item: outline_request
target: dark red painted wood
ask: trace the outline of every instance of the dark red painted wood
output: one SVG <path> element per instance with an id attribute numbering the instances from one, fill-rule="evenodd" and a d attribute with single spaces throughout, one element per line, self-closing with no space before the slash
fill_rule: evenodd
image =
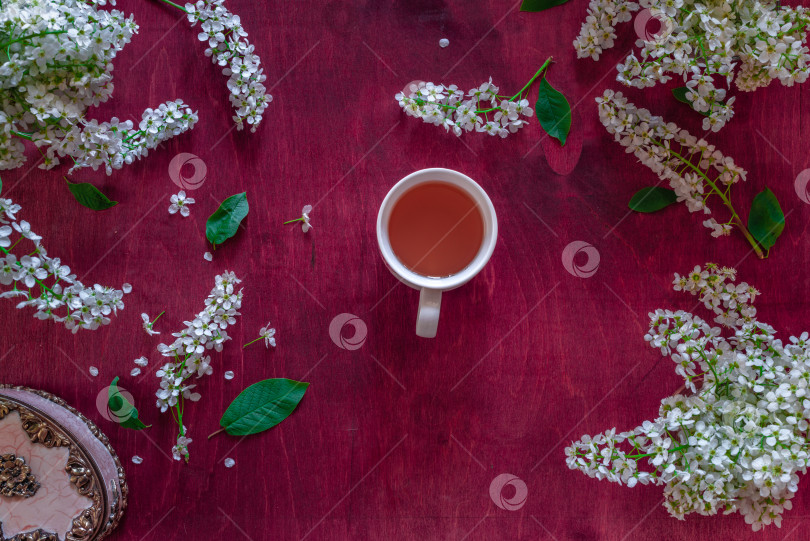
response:
<path id="1" fill-rule="evenodd" d="M 128 280 L 136 288 L 111 327 L 74 336 L 55 325 L 37 321 L 10 301 L 0 302 L 2 381 L 52 390 L 101 424 L 125 462 L 131 488 L 130 509 L 113 540 L 232 539 L 539 539 L 578 540 L 665 539 L 800 539 L 810 506 L 805 479 L 782 528 L 754 535 L 739 516 L 671 520 L 662 507 L 659 487 L 629 489 L 592 480 L 566 468 L 562 448 L 572 439 L 612 427 L 629 428 L 656 414 L 658 401 L 681 386 L 670 365 L 643 342 L 648 312 L 658 307 L 690 309 L 695 301 L 669 289 L 670 276 L 708 260 L 739 267 L 741 278 L 761 288 L 760 315 L 787 337 L 810 327 L 807 227 L 810 210 L 794 193 L 793 179 L 810 164 L 807 151 L 809 86 L 767 88 L 738 98 L 736 119 L 710 139 L 751 173 L 734 197 L 742 209 L 766 183 L 777 195 L 789 219 L 785 233 L 767 261 L 757 261 L 739 235 L 716 241 L 682 205 L 652 216 L 628 215 L 626 202 L 637 189 L 654 182 L 653 174 L 612 142 L 597 120 L 595 98 L 605 87 L 618 88 L 613 69 L 636 38 L 623 26 L 617 46 L 598 63 L 576 59 L 571 44 L 585 15 L 586 2 L 579 0 L 540 14 L 519 13 L 516 1 L 299 2 L 228 0 L 255 42 L 275 97 L 259 134 L 231 131 L 224 78 L 202 53 L 203 47 L 177 11 L 151 0 L 133 0 L 120 7 L 135 14 L 141 31 L 116 61 L 115 99 L 92 112 L 95 118 L 128 117 L 168 99 L 182 98 L 200 112 L 200 125 L 139 163 L 106 178 L 101 172 L 76 175 L 96 184 L 121 204 L 106 213 L 93 213 L 71 201 L 59 171 L 19 170 L 3 175 L 4 185 L 50 250 L 90 280 L 117 286 Z M 500 240 L 487 270 L 463 288 L 445 295 L 438 339 L 421 341 L 414 334 L 417 293 L 397 284 L 378 256 L 374 229 L 378 205 L 392 184 L 414 170 L 435 165 L 460 170 L 483 184 L 499 212 Z M 472 86 L 491 76 L 503 89 L 519 89 L 550 54 L 556 59 L 549 76 L 576 107 L 572 141 L 582 152 L 550 151 L 537 123 L 505 141 L 474 133 L 461 140 L 401 114 L 392 96 L 415 78 Z M 158 341 L 140 331 L 140 312 L 168 312 L 157 326 L 166 336 L 199 310 L 216 273 L 228 268 L 245 278 L 245 305 L 231 344 L 215 357 L 216 375 L 201 382 L 202 401 L 186 410 L 194 441 L 189 466 L 166 459 L 174 426 L 153 407 Z M 242 388 L 260 379 L 283 376 L 312 382 L 299 410 L 273 431 L 241 441 L 223 435 L 206 442 L 224 409 Z M 243 232 L 217 250 L 213 264 L 203 260 L 205 219 L 224 197 L 247 189 L 252 207 Z M 207 163 L 208 175 L 188 219 L 168 215 L 169 161 L 179 152 L 195 153 Z M 96 413 L 95 396 L 116 374 L 137 399 L 144 419 L 155 427 L 142 433 L 119 429 Z M 670 97 L 668 88 L 627 92 L 634 100 L 697 134 L 701 119 Z M 339 350 L 327 334 L 331 319 L 342 312 L 357 314 L 368 325 L 368 340 L 357 351 Z M 562 249 L 575 239 L 592 243 L 601 255 L 600 268 L 592 278 L 575 278 L 561 264 Z M 527 483 L 528 503 L 514 513 L 496 507 L 487 492 L 494 477 L 506 472 Z M 278 330 L 278 349 L 240 348 L 270 319 Z M 312 234 L 279 224 L 314 203 Z M 130 378 L 133 358 L 150 357 L 149 377 Z M 88 381 L 88 366 L 99 366 L 101 375 Z M 221 463 L 228 455 L 238 462 L 232 470 Z M 129 462 L 134 453 L 145 458 L 139 467 Z M 221 378 L 226 369 L 237 373 L 231 382 Z"/>

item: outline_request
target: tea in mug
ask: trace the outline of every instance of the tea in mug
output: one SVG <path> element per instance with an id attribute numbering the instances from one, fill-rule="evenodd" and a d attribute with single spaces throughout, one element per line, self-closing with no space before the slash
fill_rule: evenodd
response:
<path id="1" fill-rule="evenodd" d="M 475 200 L 465 191 L 448 182 L 432 181 L 419 184 L 406 191 L 393 205 L 388 225 L 388 232 L 391 246 L 395 255 L 411 271 L 428 277 L 443 278 L 460 272 L 474 260 L 482 244 L 484 235 L 484 222 L 481 210 Z"/>

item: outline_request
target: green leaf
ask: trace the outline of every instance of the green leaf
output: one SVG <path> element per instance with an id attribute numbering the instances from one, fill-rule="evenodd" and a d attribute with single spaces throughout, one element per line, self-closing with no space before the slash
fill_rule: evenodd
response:
<path id="1" fill-rule="evenodd" d="M 530 12 L 538 12 L 561 5 L 569 1 L 570 0 L 523 0 L 519 11 Z"/>
<path id="2" fill-rule="evenodd" d="M 552 87 L 548 82 L 545 77 L 540 80 L 538 98 L 535 109 L 539 122 L 547 134 L 559 140 L 563 146 L 570 131 L 571 123 L 571 110 L 568 102 L 564 95 Z"/>
<path id="3" fill-rule="evenodd" d="M 710 113 L 706 111 L 699 111 L 695 110 L 693 106 L 691 101 L 686 97 L 686 93 L 691 90 L 686 86 L 672 89 L 672 93 L 675 98 L 679 101 L 688 105 L 694 110 L 700 114 L 707 117 L 710 116 Z"/>
<path id="4" fill-rule="evenodd" d="M 138 417 L 138 412 L 134 405 L 123 395 L 117 385 L 119 378 L 115 377 L 109 387 L 108 398 L 108 413 L 113 421 L 119 423 L 122 427 L 137 430 L 141 430 L 149 427 L 142 422 Z"/>
<path id="5" fill-rule="evenodd" d="M 0 193 L 2 193 L 2 178 L 0 178 Z"/>
<path id="6" fill-rule="evenodd" d="M 88 183 L 72 183 L 64 176 L 70 191 L 76 200 L 82 205 L 92 210 L 99 211 L 111 208 L 119 203 L 115 201 L 112 201 L 94 186 Z"/>
<path id="7" fill-rule="evenodd" d="M 759 244 L 767 250 L 771 248 L 783 231 L 785 226 L 785 217 L 778 201 L 776 197 L 770 189 L 766 188 L 755 196 L 749 215 L 748 226 L 749 231 Z"/>
<path id="8" fill-rule="evenodd" d="M 246 192 L 234 195 L 226 199 L 220 206 L 208 219 L 206 225 L 206 238 L 214 245 L 220 244 L 235 235 L 242 220 L 247 216 L 249 209 Z"/>
<path id="9" fill-rule="evenodd" d="M 651 213 L 662 209 L 676 202 L 677 198 L 674 190 L 656 186 L 644 188 L 635 193 L 628 204 L 629 208 L 635 211 L 645 213 Z"/>
<path id="10" fill-rule="evenodd" d="M 229 435 L 246 435 L 255 434 L 273 427 L 288 417 L 300 402 L 309 384 L 283 378 L 274 378 L 261 381 L 250 386 L 240 393 L 223 414 L 220 424 Z"/>

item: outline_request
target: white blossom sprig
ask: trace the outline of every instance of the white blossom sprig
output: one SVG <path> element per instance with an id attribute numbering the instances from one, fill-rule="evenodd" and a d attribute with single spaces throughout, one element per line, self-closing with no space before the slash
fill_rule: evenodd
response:
<path id="1" fill-rule="evenodd" d="M 552 62 L 550 57 L 522 89 L 512 97 L 499 94 L 499 88 L 492 84 L 492 79 L 470 90 L 466 94 L 455 85 L 435 84 L 431 82 L 421 82 L 412 85 L 404 92 L 396 93 L 395 98 L 407 115 L 421 119 L 426 123 L 444 127 L 447 132 L 451 131 L 457 136 L 473 130 L 504 138 L 526 126 L 528 122 L 521 117 L 531 117 L 535 114 L 526 97 L 529 87 L 541 76 Z"/>
<path id="2" fill-rule="evenodd" d="M 620 0 L 591 0 L 587 17 L 574 44 L 579 58 L 590 57 L 596 61 L 604 50 L 614 46 L 615 24 L 632 20 L 631 12 L 646 8 L 650 16 L 660 22 L 661 30 L 635 42 L 640 49 L 638 56 L 632 51 L 618 67 L 617 81 L 629 86 L 644 88 L 667 82 L 674 77 L 682 78 L 688 90 L 685 96 L 694 109 L 707 115 L 702 124 L 705 130 L 719 131 L 733 115 L 734 97 L 725 99 L 734 80 L 739 90 L 752 91 L 768 85 L 776 79 L 786 86 L 805 82 L 810 74 L 810 50 L 805 42 L 810 16 L 805 8 L 785 6 L 774 0 L 731 1 L 665 0 L 644 0 L 639 3 Z"/>
<path id="3" fill-rule="evenodd" d="M 707 203 L 714 196 L 729 210 L 730 220 L 720 223 L 714 218 L 706 219 L 702 224 L 712 230 L 712 236 L 717 237 L 729 235 L 733 227 L 739 228 L 760 259 L 766 256 L 731 203 L 730 188 L 740 180 L 745 180 L 747 172 L 735 163 L 731 157 L 725 156 L 713 145 L 690 134 L 673 123 L 667 123 L 659 116 L 652 116 L 648 110 L 639 108 L 626 100 L 622 94 L 608 89 L 597 100 L 600 120 L 608 132 L 614 135 L 614 140 L 624 146 L 628 153 L 632 153 L 645 165 L 654 171 L 661 180 L 667 181 L 677 196 L 677 200 L 685 203 L 690 212 L 712 213 Z"/>
<path id="4" fill-rule="evenodd" d="M 301 217 L 293 219 L 283 222 L 283 225 L 289 224 L 291 223 L 302 222 L 302 231 L 306 233 L 315 226 L 312 226 L 309 214 L 312 212 L 313 208 L 311 205 L 305 205 L 302 209 Z"/>
<path id="5" fill-rule="evenodd" d="M 275 337 L 276 329 L 271 327 L 271 325 L 268 321 L 268 324 L 260 329 L 259 333 L 259 337 L 245 344 L 242 348 L 245 348 L 259 341 L 263 340 L 266 348 L 272 347 L 276 347 L 276 341 Z"/>
<path id="6" fill-rule="evenodd" d="M 810 416 L 810 344 L 807 331 L 783 344 L 772 327 L 756 319 L 752 303 L 759 292 L 744 282 L 734 284 L 736 271 L 709 263 L 683 276 L 675 275 L 674 288 L 696 295 L 717 314 L 716 321 L 732 329 L 729 337 L 700 318 L 684 311 L 658 310 L 650 315 L 650 328 L 644 339 L 674 361 L 676 373 L 683 377 L 688 394 L 677 393 L 662 400 L 658 419 L 644 422 L 633 430 L 617 433 L 615 428 L 592 437 L 586 435 L 565 449 L 567 465 L 594 478 L 631 486 L 651 484 L 664 486 L 664 505 L 672 516 L 682 520 L 689 512 L 705 515 L 740 513 L 755 531 L 772 523 L 780 527 L 783 511 L 791 508 L 801 474 L 806 473 L 808 462 L 808 432 Z"/>
<path id="7" fill-rule="evenodd" d="M 105 11 L 97 7 L 106 3 L 100 0 L 49 0 L 45 1 L 5 0 L 0 11 L 0 50 L 4 51 L 4 58 L 0 63 L 0 169 L 13 169 L 25 163 L 24 140 L 33 141 L 43 156 L 39 168 L 50 169 L 59 164 L 59 157 L 69 156 L 74 163 L 73 168 L 104 166 L 107 174 L 144 156 L 159 143 L 193 127 L 197 116 L 179 100 L 145 111 L 137 131 L 131 121 L 122 122 L 115 118 L 108 122 L 89 121 L 85 117 L 88 107 L 107 101 L 113 93 L 113 60 L 138 30 L 134 20 L 117 10 Z"/>
<path id="8" fill-rule="evenodd" d="M 192 442 L 183 420 L 185 400 L 193 402 L 199 401 L 201 395 L 194 391 L 196 384 L 189 384 L 188 380 L 194 376 L 198 379 L 213 373 L 210 355 L 205 355 L 209 350 L 221 351 L 225 342 L 230 339 L 226 329 L 235 323 L 242 303 L 243 290 L 236 291 L 235 286 L 241 282 L 234 273 L 227 271 L 215 278 L 215 285 L 205 302 L 205 308 L 191 321 L 185 321 L 186 328 L 179 332 L 171 334 L 176 340 L 170 345 L 158 344 L 158 351 L 164 356 L 173 359 L 161 367 L 155 374 L 161 379 L 157 393 L 157 406 L 162 412 L 171 411 L 174 419 L 179 428 L 176 442 L 172 450 L 175 460 L 189 459 L 188 445 Z"/>
<path id="9" fill-rule="evenodd" d="M 161 143 L 193 128 L 198 120 L 198 115 L 180 99 L 174 101 L 161 104 L 155 109 L 149 108 L 144 111 L 137 130 L 131 120 L 121 121 L 115 117 L 108 122 L 81 119 L 68 131 L 54 130 L 54 138 L 47 133 L 33 134 L 31 138 L 38 147 L 48 147 L 41 167 L 49 170 L 60 163 L 56 155 L 70 157 L 74 163 L 69 172 L 79 168 L 90 167 L 95 170 L 102 166 L 109 176 L 113 171 L 144 157 Z"/>
<path id="10" fill-rule="evenodd" d="M 9 289 L 1 292 L 0 297 L 18 299 L 17 309 L 31 308 L 35 310 L 34 317 L 41 320 L 51 320 L 63 324 L 75 334 L 81 329 L 94 330 L 111 323 L 110 316 L 124 308 L 123 296 L 132 290 L 128 283 L 119 290 L 99 285 L 85 286 L 59 258 L 50 257 L 40 242 L 42 238 L 32 231 L 29 223 L 16 217 L 21 208 L 10 199 L 0 198 L 0 286 L 13 286 Z M 22 249 L 26 243 L 34 246 Z"/>
<path id="11" fill-rule="evenodd" d="M 154 325 L 161 316 L 165 314 L 165 311 L 163 311 L 159 314 L 153 320 L 149 315 L 145 313 L 141 313 L 142 322 L 142 326 L 144 330 L 148 335 L 152 336 L 161 334 L 153 329 Z"/>
<path id="12" fill-rule="evenodd" d="M 273 98 L 267 91 L 263 83 L 266 79 L 259 56 L 254 52 L 255 48 L 247 39 L 248 34 L 242 25 L 239 16 L 229 11 L 224 5 L 224 0 L 199 0 L 195 3 L 188 3 L 183 7 L 169 0 L 159 0 L 186 13 L 191 26 L 201 23 L 201 30 L 198 36 L 198 40 L 208 44 L 204 54 L 211 58 L 213 63 L 223 67 L 222 73 L 228 77 L 227 86 L 230 92 L 229 98 L 235 113 L 233 117 L 237 130 L 242 130 L 246 122 L 250 127 L 250 131 L 255 132 L 262 119 L 262 114 Z"/>

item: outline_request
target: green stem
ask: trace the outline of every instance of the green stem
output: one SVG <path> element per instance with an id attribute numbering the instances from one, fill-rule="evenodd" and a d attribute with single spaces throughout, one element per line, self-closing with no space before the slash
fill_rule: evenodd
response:
<path id="1" fill-rule="evenodd" d="M 158 0 L 160 1 L 167 4 L 172 6 L 188 14 L 188 11 L 183 7 L 169 0 Z"/>
<path id="2" fill-rule="evenodd" d="M 247 348 L 246 347 L 263 339 L 263 338 L 261 335 L 260 337 L 244 345 L 243 348 Z"/>
<path id="3" fill-rule="evenodd" d="M 300 221 L 303 221 L 304 219 L 305 218 L 301 217 L 299 218 L 298 218 L 284 222 L 283 221 L 283 225 Z"/>
<path id="4" fill-rule="evenodd" d="M 508 101 L 512 102 L 522 95 L 531 85 L 547 68 L 553 60 L 553 57 L 549 57 L 543 64 L 541 67 L 523 88 L 516 94 L 511 97 Z M 494 111 L 501 110 L 501 107 L 496 106 L 488 109 L 476 109 L 473 114 L 485 114 Z M 435 104 L 445 110 L 449 109 L 453 110 L 457 110 L 458 106 L 435 103 Z M 414 101 L 419 105 L 424 105 L 428 103 L 420 98 L 414 98 Z M 481 103 L 479 99 L 477 103 Z"/>
<path id="5" fill-rule="evenodd" d="M 0 49 L 5 48 L 13 44 L 33 38 L 40 37 L 47 35 L 53 35 L 62 34 L 68 32 L 65 30 L 59 30 L 57 31 L 47 31 L 35 34 L 31 34 L 23 36 L 7 42 L 0 44 Z"/>
<path id="6" fill-rule="evenodd" d="M 20 236 L 6 251 L 4 248 L 0 247 L 6 254 L 7 255 L 11 252 L 24 237 Z"/>
<path id="7" fill-rule="evenodd" d="M 674 150 L 651 138 L 652 143 L 664 149 L 671 154 L 677 157 L 682 163 L 686 164 L 706 181 L 712 189 L 722 200 L 724 204 L 732 214 L 732 218 L 735 222 L 735 224 L 741 231 L 759 258 L 764 260 L 765 256 L 757 242 L 750 233 L 747 228 L 743 223 L 733 206 L 730 200 L 705 173 L 680 154 Z"/>
<path id="8" fill-rule="evenodd" d="M 21 132 L 13 130 L 11 130 L 11 134 L 18 137 L 26 139 L 30 141 L 32 140 L 32 135 L 31 133 Z"/>
<path id="9" fill-rule="evenodd" d="M 525 91 L 529 88 L 532 83 L 543 73 L 553 60 L 553 57 L 549 57 L 542 65 L 541 67 L 523 88 L 516 95 L 512 97 L 509 101 L 513 101 Z"/>
<path id="10" fill-rule="evenodd" d="M 645 457 L 657 455 L 659 453 L 653 452 L 654 453 L 649 453 L 633 455 L 627 455 L 626 458 L 632 459 L 636 460 Z M 681 451 L 689 447 L 688 443 L 674 448 L 669 451 L 672 452 L 676 452 Z"/>

